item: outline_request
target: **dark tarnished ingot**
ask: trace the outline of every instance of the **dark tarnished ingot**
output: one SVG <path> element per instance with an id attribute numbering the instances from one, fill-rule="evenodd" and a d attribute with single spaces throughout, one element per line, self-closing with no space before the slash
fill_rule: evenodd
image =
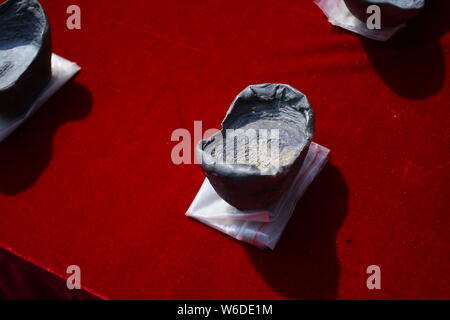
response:
<path id="1" fill-rule="evenodd" d="M 406 22 L 411 19 L 422 10 L 425 4 L 425 0 L 344 0 L 351 13 L 360 20 L 366 22 L 370 15 L 367 11 L 367 8 L 371 5 L 376 5 L 380 7 L 381 15 L 381 28 L 398 26 Z"/>
<path id="2" fill-rule="evenodd" d="M 240 93 L 233 102 L 222 124 L 222 130 L 211 137 L 201 141 L 196 148 L 196 156 L 203 170 L 216 192 L 228 203 L 241 210 L 268 208 L 280 199 L 283 194 L 288 189 L 303 163 L 314 133 L 314 113 L 306 96 L 302 93 L 290 86 L 282 84 L 262 84 L 250 86 Z"/>
<path id="3" fill-rule="evenodd" d="M 31 106 L 33 102 L 48 84 L 51 78 L 51 39 L 49 23 L 42 7 L 36 0 L 8 0 L 0 5 L 0 122 L 10 121 L 24 114 Z"/>

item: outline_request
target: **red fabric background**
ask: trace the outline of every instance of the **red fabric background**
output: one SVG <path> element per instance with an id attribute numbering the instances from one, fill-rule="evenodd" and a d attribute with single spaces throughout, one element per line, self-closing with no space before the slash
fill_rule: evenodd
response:
<path id="1" fill-rule="evenodd" d="M 329 298 L 360 299 L 450 298 L 449 207 L 449 182 L 450 72 L 449 0 L 431 1 L 427 10 L 387 45 L 369 40 L 331 26 L 311 0 L 245 1 L 202 0 L 180 1 L 41 0 L 52 23 L 54 52 L 79 63 L 83 69 L 79 76 L 55 95 L 35 117 L 0 145 L 0 244 L 64 277 L 67 265 L 78 264 L 82 269 L 82 285 L 110 298 L 240 299 Z M 243 244 L 183 216 L 204 178 L 197 165 L 175 165 L 171 161 L 171 132 L 179 127 L 193 130 L 193 120 L 203 120 L 204 129 L 218 127 L 234 96 L 250 83 L 286 82 L 307 94 L 317 113 L 315 141 L 332 149 L 331 162 L 305 194 L 274 253 Z M 82 30 L 70 31 L 65 26 L 69 4 L 79 4 L 82 10 Z M 366 286 L 366 267 L 373 264 L 382 267 L 382 290 L 370 290 Z"/>

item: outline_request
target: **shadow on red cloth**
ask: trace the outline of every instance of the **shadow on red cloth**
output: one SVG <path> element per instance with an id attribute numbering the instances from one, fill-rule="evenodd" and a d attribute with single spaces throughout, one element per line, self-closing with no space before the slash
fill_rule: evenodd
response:
<path id="1" fill-rule="evenodd" d="M 0 248 L 0 299 L 3 300 L 97 300 L 99 298 L 84 290 L 68 290 L 65 280 L 13 254 L 6 250 Z"/>
<path id="2" fill-rule="evenodd" d="M 92 106 L 92 96 L 89 90 L 83 86 L 74 82 L 70 82 L 58 92 L 30 119 L 20 127 L 13 134 L 0 144 L 0 192 L 9 195 L 14 195 L 22 192 L 33 186 L 50 162 L 52 154 L 52 141 L 55 134 L 60 126 L 67 122 L 85 119 L 90 113 Z"/>
<path id="3" fill-rule="evenodd" d="M 380 42 L 361 37 L 362 44 L 374 69 L 384 82 L 398 95 L 411 99 L 424 99 L 434 94 L 442 89 L 446 77 L 445 72 L 445 62 L 443 49 L 440 43 L 440 39 L 450 28 L 450 1 L 443 1 L 436 0 L 427 2 L 423 11 L 408 23 L 406 27 L 386 42 Z"/>
<path id="4" fill-rule="evenodd" d="M 249 245 L 245 246 L 247 252 L 256 269 L 273 290 L 290 299 L 337 299 L 340 267 L 336 252 L 336 236 L 347 214 L 347 207 L 349 190 L 340 170 L 332 164 L 328 164 L 312 184 L 298 204 L 290 221 L 280 241 L 274 251 L 262 251 Z"/>

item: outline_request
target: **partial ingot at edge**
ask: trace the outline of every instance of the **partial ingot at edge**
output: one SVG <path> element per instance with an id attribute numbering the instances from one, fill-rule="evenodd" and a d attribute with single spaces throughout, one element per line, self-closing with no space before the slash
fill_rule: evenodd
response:
<path id="1" fill-rule="evenodd" d="M 361 21 L 365 22 L 370 16 L 372 14 L 367 12 L 367 8 L 372 5 L 376 5 L 379 6 L 381 15 L 380 18 L 381 24 L 381 28 L 398 26 L 405 23 L 422 10 L 425 4 L 425 0 L 344 0 L 346 5 L 352 14 Z"/>
<path id="2" fill-rule="evenodd" d="M 51 78 L 51 36 L 49 22 L 41 5 L 35 0 L 8 0 L 0 5 L 0 120 L 5 121 L 17 118 L 26 113 L 32 103 L 48 84 Z"/>

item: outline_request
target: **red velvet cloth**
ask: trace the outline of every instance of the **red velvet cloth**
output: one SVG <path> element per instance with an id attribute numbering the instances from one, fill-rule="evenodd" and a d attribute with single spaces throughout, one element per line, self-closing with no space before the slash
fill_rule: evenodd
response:
<path id="1" fill-rule="evenodd" d="M 202 0 L 194 1 L 137 1 L 76 0 L 82 11 L 82 30 L 66 29 L 67 7 L 75 1 L 41 0 L 52 23 L 54 52 L 79 63 L 83 69 L 79 76 L 55 95 L 34 117 L 0 145 L 0 244 L 64 278 L 67 266 L 75 264 L 82 268 L 82 285 L 110 298 L 195 299 L 281 299 L 314 298 L 375 299 L 450 298 L 449 171 L 450 84 L 447 76 L 450 70 L 449 1 L 430 1 L 427 9 L 389 43 L 377 43 L 331 26 L 311 0 L 247 1 Z M 265 82 L 286 82 L 307 94 L 317 114 L 315 141 L 332 149 L 331 162 L 303 196 L 275 252 L 263 251 L 234 240 L 184 216 L 204 177 L 198 165 L 173 165 L 171 134 L 177 128 L 193 129 L 193 120 L 202 120 L 204 129 L 218 127 L 232 100 L 246 85 Z M 382 290 L 366 289 L 366 267 L 378 264 L 382 274 Z"/>

